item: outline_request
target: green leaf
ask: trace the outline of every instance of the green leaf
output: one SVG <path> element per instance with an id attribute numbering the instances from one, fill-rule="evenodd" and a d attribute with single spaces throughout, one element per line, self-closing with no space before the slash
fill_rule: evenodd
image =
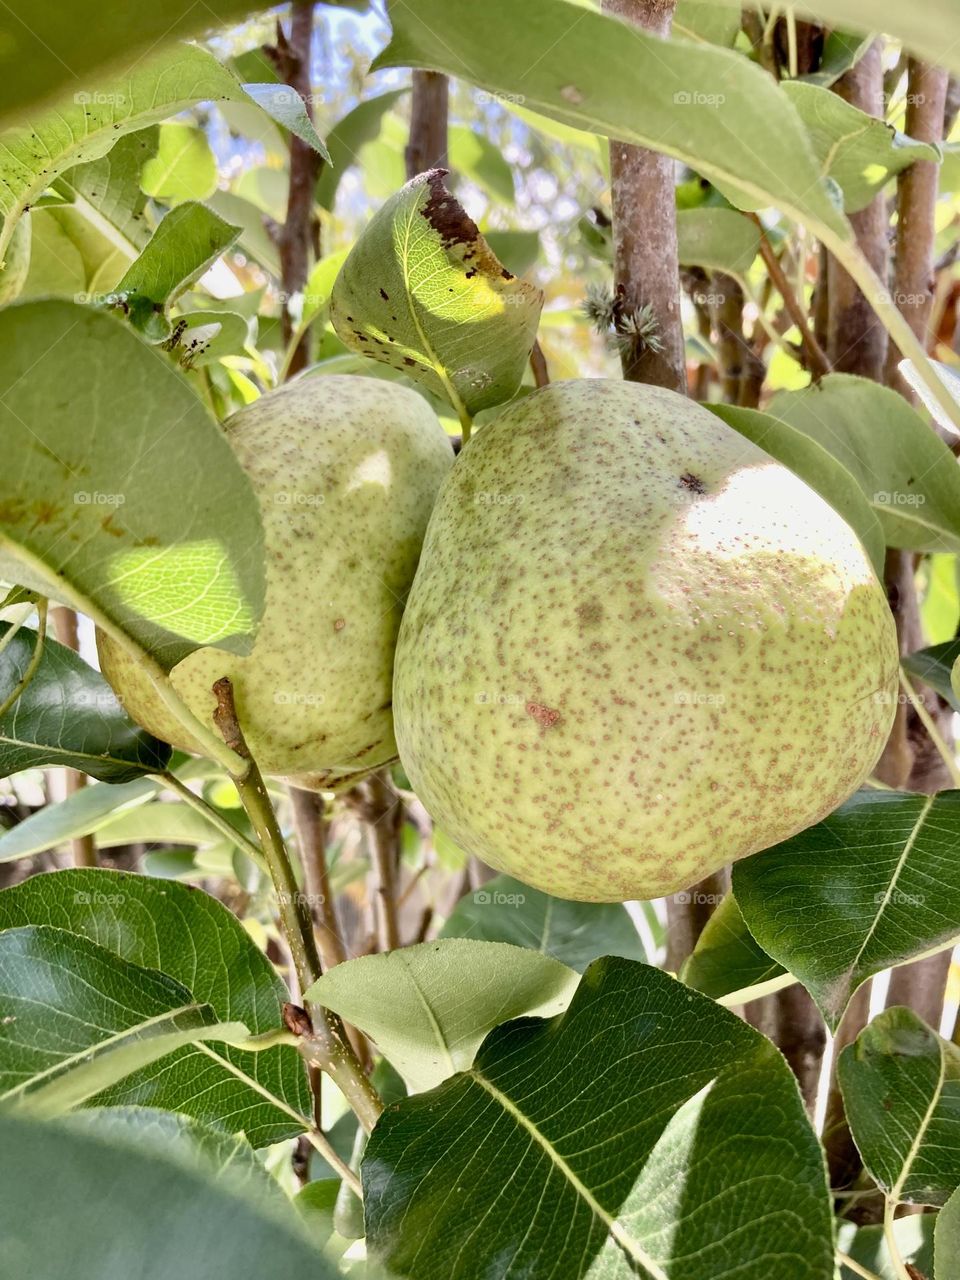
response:
<path id="1" fill-rule="evenodd" d="M 960 1255 L 960 1188 L 950 1198 L 937 1216 L 934 1238 L 934 1254 L 935 1258 L 934 1271 L 935 1280 L 956 1280 L 956 1260 Z"/>
<path id="2" fill-rule="evenodd" d="M 55 190 L 63 195 L 84 218 L 95 225 L 131 259 L 146 245 L 151 233 L 146 211 L 147 199 L 140 185 L 141 171 L 157 152 L 161 135 L 160 126 L 153 125 L 119 138 L 106 155 L 67 170 L 54 184 Z"/>
<path id="3" fill-rule="evenodd" d="M 510 399 L 519 387 L 535 336 L 543 295 L 533 286 L 510 275 L 495 258 L 477 228 L 443 183 L 444 170 L 433 170 L 414 179 L 381 206 L 349 254 L 333 289 L 330 317 L 344 344 L 409 374 L 434 394 L 447 398 L 459 413 L 471 415 Z"/>
<path id="4" fill-rule="evenodd" d="M 7 305 L 19 296 L 28 277 L 31 263 L 31 219 L 27 216 L 19 221 L 8 244 L 0 273 L 0 305 Z"/>
<path id="5" fill-rule="evenodd" d="M 165 349 L 174 354 L 183 368 L 189 369 L 210 364 L 227 355 L 240 355 L 245 351 L 249 335 L 248 321 L 242 316 L 232 311 L 201 310 L 177 315 L 170 339 L 165 344 Z"/>
<path id="6" fill-rule="evenodd" d="M 163 41 L 179 40 L 244 18 L 254 8 L 248 0 L 207 0 L 201 9 L 191 0 L 172 0 L 157 9 L 133 8 L 124 0 L 104 0 L 97 9 L 96 21 L 92 21 L 89 10 L 64 0 L 54 0 L 41 6 L 30 0 L 10 0 L 6 7 L 5 37 L 0 54 L 0 116 L 21 119 L 28 107 L 60 95 L 69 98 L 73 93 L 103 90 L 124 66 L 134 68 Z"/>
<path id="7" fill-rule="evenodd" d="M 450 938 L 347 961 L 324 974 L 305 995 L 365 1031 L 413 1090 L 426 1090 L 470 1064 L 484 1036 L 499 1023 L 522 1014 L 559 1012 L 570 1001 L 579 976 L 551 957 L 499 943 Z"/>
<path id="8" fill-rule="evenodd" d="M 838 1248 L 877 1276 L 878 1280 L 900 1280 L 893 1266 L 886 1244 L 882 1225 L 878 1224 L 857 1228 L 853 1222 L 839 1220 L 838 1225 Z M 912 1214 L 894 1220 L 893 1231 L 902 1260 L 912 1264 L 921 1276 L 933 1276 L 934 1229 L 938 1215 L 930 1214 Z M 841 1264 L 839 1280 L 863 1280 L 862 1275 Z"/>
<path id="9" fill-rule="evenodd" d="M 179 1164 L 188 1170 L 203 1169 L 210 1180 L 289 1221 L 289 1202 L 276 1178 L 270 1175 L 250 1144 L 240 1135 L 228 1135 L 185 1116 L 151 1107 L 125 1106 L 121 1107 L 94 1107 L 72 1113 L 63 1119 L 62 1125 L 72 1132 L 102 1139 L 131 1150 L 154 1152 L 158 1158 Z"/>
<path id="10" fill-rule="evenodd" d="M 679 210 L 676 216 L 679 258 L 681 265 L 694 265 L 740 277 L 748 272 L 759 251 L 760 232 L 755 223 L 734 210 L 719 208 L 703 207 L 697 209 Z"/>
<path id="11" fill-rule="evenodd" d="M 823 822 L 774 847 L 734 865 L 733 888 L 748 928 L 764 951 L 790 971 L 811 993 L 831 1029 L 835 1029 L 851 996 L 863 982 L 882 970 L 951 946 L 960 936 L 960 890 L 954 873 L 955 853 L 960 832 L 960 790 L 930 796 L 882 791 L 860 791 Z"/>
<path id="12" fill-rule="evenodd" d="M 836 183 L 843 193 L 845 210 L 855 212 L 866 207 L 889 178 L 919 159 L 940 163 L 941 153 L 937 145 L 918 141 L 902 133 L 882 120 L 855 107 L 827 88 L 804 82 L 787 80 L 782 87 L 805 124 L 821 169 L 821 176 Z"/>
<path id="13" fill-rule="evenodd" d="M 738 0 L 715 0 L 711 3 L 700 0 L 678 0 L 672 23 L 673 34 L 690 40 L 732 46 L 741 28 L 741 6 Z"/>
<path id="14" fill-rule="evenodd" d="M 505 875 L 499 875 L 461 898 L 438 936 L 445 938 L 460 938 L 513 944 L 550 956 L 580 973 L 601 955 L 616 955 L 636 960 L 645 959 L 642 942 L 630 915 L 621 904 L 599 904 L 569 901 L 552 897 Z"/>
<path id="15" fill-rule="evenodd" d="M 235 1195 L 223 1180 L 213 1181 L 206 1166 L 189 1171 L 180 1157 L 160 1152 L 150 1142 L 142 1152 L 114 1134 L 79 1132 L 74 1121 L 46 1123 L 6 1116 L 0 1118 L 0 1142 L 5 1156 L 0 1169 L 0 1233 L 4 1242 L 4 1265 L 9 1280 L 93 1280 L 128 1280 L 132 1277 L 228 1277 L 232 1280 L 262 1280 L 266 1276 L 302 1276 L 317 1280 L 335 1280 L 337 1269 L 306 1240 L 291 1209 L 289 1223 L 279 1222 L 270 1201 L 253 1203 L 251 1195 Z M 41 1204 L 56 1205 L 56 1227 L 53 1231 L 49 1214 L 37 1211 Z"/>
<path id="16" fill-rule="evenodd" d="M 76 165 L 99 159 L 107 154 L 120 137 L 175 115 L 200 101 L 244 96 L 238 82 L 211 54 L 193 45 L 180 45 L 139 60 L 130 70 L 91 86 L 78 86 L 72 97 L 57 103 L 55 108 L 34 117 L 30 123 L 14 125 L 0 134 L 0 214 L 3 218 L 0 246 L 1 256 L 19 216 L 61 174 Z"/>
<path id="17" fill-rule="evenodd" d="M 27 857 L 62 844 L 70 839 L 98 831 L 128 806 L 144 803 L 159 790 L 160 784 L 150 779 L 140 779 L 126 783 L 86 787 L 71 794 L 62 801 L 43 807 L 0 835 L 0 863 Z"/>
<path id="18" fill-rule="evenodd" d="M 60 929 L 30 926 L 0 933 L 0 1107 L 25 1106 L 37 1115 L 52 1116 L 82 1104 L 103 1090 L 176 1049 L 205 1039 L 234 1040 L 249 1036 L 242 1023 L 220 1024 L 211 1008 L 196 1001 L 188 989 L 159 972 L 128 963 L 86 939 Z"/>
<path id="19" fill-rule="evenodd" d="M 826 32 L 818 70 L 798 77 L 805 82 L 829 88 L 843 74 L 856 65 L 873 42 L 874 34 L 862 35 L 836 30 L 830 30 Z"/>
<path id="20" fill-rule="evenodd" d="M 170 758 L 170 748 L 139 727 L 126 714 L 105 679 L 72 650 L 47 637 L 39 665 L 23 693 L 0 720 L 0 777 L 29 768 L 62 765 L 79 769 L 104 782 L 125 783 L 144 773 L 162 770 Z M 23 627 L 0 649 L 0 704 L 4 701 L 24 677 L 35 650 L 36 632 Z M 9 624 L 0 623 L 0 644 L 10 632 Z"/>
<path id="21" fill-rule="evenodd" d="M 275 970 L 234 915 L 217 900 L 191 886 L 124 873 L 101 870 L 70 870 L 34 877 L 0 894 L 0 930 L 38 924 L 69 930 L 105 949 L 124 962 L 162 972 L 192 992 L 194 1001 L 209 1006 L 221 1022 L 243 1022 L 256 1035 L 279 1027 L 281 1004 L 289 997 Z M 310 1111 L 310 1093 L 300 1057 L 292 1047 L 279 1046 L 254 1053 L 224 1045 L 208 1045 L 183 1049 L 114 1088 L 106 1100 L 121 1104 L 142 1102 L 182 1112 L 232 1133 L 241 1129 L 254 1146 L 268 1145 L 303 1131 Z"/>
<path id="22" fill-rule="evenodd" d="M 734 52 L 708 44 L 666 41 L 632 27 L 627 36 L 622 22 L 566 0 L 527 0 L 521 9 L 511 0 L 490 0 L 482 26 L 473 21 L 470 0 L 388 0 L 393 37 L 372 67 L 407 66 L 447 71 L 495 92 L 523 94 L 524 106 L 566 124 L 655 149 L 680 159 L 723 188 L 735 188 L 744 207 L 761 208 L 773 203 L 798 220 L 822 224 L 846 241 L 849 229 L 821 183 L 809 141 L 794 108 L 765 72 Z M 499 33 L 496 41 L 489 40 L 489 30 Z"/>
<path id="23" fill-rule="evenodd" d="M 336 123 L 326 139 L 331 163 L 321 169 L 315 189 L 315 199 L 322 208 L 332 211 L 339 183 L 348 167 L 359 161 L 359 152 L 363 146 L 379 138 L 383 117 L 399 100 L 409 93 L 409 88 L 402 88 L 363 100 Z"/>
<path id="24" fill-rule="evenodd" d="M 0 428 L 9 465 L 0 471 L 0 574 L 80 609 L 115 637 L 133 643 L 169 668 L 202 643 L 248 653 L 264 599 L 264 569 L 259 508 L 247 477 L 220 430 L 185 379 L 158 356 L 122 322 L 107 314 L 62 301 L 18 303 L 0 312 L 0 384 L 7 388 L 0 409 Z"/>
<path id="25" fill-rule="evenodd" d="M 368 1245 L 394 1272 L 416 1280 L 459 1280 L 496 1275 L 706 1280 L 763 1276 L 764 1280 L 828 1280 L 833 1274 L 832 1221 L 821 1150 L 804 1112 L 794 1078 L 776 1049 L 743 1021 L 658 971 L 625 959 L 605 958 L 590 965 L 567 1012 L 549 1021 L 527 1017 L 499 1028 L 487 1037 L 472 1067 L 432 1090 L 387 1108 L 370 1138 L 362 1165 Z"/>
<path id="26" fill-rule="evenodd" d="M 948 448 L 899 394 L 868 379 L 834 373 L 802 390 L 780 392 L 769 403 L 768 412 L 819 444 L 855 477 L 879 520 L 888 545 L 916 550 L 960 550 L 960 466 Z"/>
<path id="27" fill-rule="evenodd" d="M 936 422 L 954 435 L 958 434 L 956 425 L 932 395 L 920 376 L 916 364 L 911 360 L 903 360 L 898 367 L 900 372 L 919 397 Z M 940 361 L 930 360 L 929 364 L 954 400 L 960 402 L 960 371 Z"/>
<path id="28" fill-rule="evenodd" d="M 152 342 L 162 341 L 169 336 L 170 326 L 166 316 L 166 308 L 205 272 L 238 238 L 241 229 L 227 223 L 205 206 L 191 201 L 180 204 L 163 218 L 146 247 L 118 283 L 116 292 L 129 319 Z"/>
<path id="29" fill-rule="evenodd" d="M 747 928 L 734 894 L 728 892 L 713 912 L 679 975 L 684 983 L 705 995 L 722 1003 L 733 1005 L 755 999 L 792 983 L 792 977 L 763 951 Z"/>
<path id="30" fill-rule="evenodd" d="M 303 99 L 296 90 L 284 84 L 272 83 L 245 83 L 243 89 L 269 117 L 306 143 L 321 155 L 326 162 L 331 163 L 331 158 L 308 113 Z"/>
<path id="31" fill-rule="evenodd" d="M 203 201 L 212 195 L 217 186 L 217 174 L 216 161 L 204 132 L 195 126 L 179 123 L 168 123 L 160 126 L 156 152 L 143 163 L 140 182 L 143 192 L 168 204 L 175 204 L 189 200 Z"/>
<path id="32" fill-rule="evenodd" d="M 130 261 L 128 253 L 107 236 L 75 206 L 67 204 L 34 209 L 17 224 L 15 238 L 27 218 L 32 229 L 30 267 L 20 296 L 22 300 L 52 295 L 69 296 L 75 301 L 102 302 L 117 283 Z"/>
<path id="33" fill-rule="evenodd" d="M 896 1006 L 882 1011 L 839 1056 L 838 1073 L 848 1124 L 867 1171 L 892 1201 L 942 1206 L 960 1183 L 960 1049 L 941 1037 L 908 1008 Z"/>
<path id="34" fill-rule="evenodd" d="M 937 692 L 955 711 L 960 712 L 960 702 L 951 684 L 951 674 L 955 666 L 960 660 L 960 639 L 956 639 L 918 651 L 906 656 L 902 660 L 902 665 L 908 675 L 915 678 Z"/>
<path id="35" fill-rule="evenodd" d="M 452 125 L 448 131 L 448 153 L 450 166 L 454 172 L 467 178 L 487 194 L 492 200 L 501 205 L 514 203 L 515 194 L 513 170 L 499 148 L 483 134 L 470 127 L 462 125 Z"/>
<path id="36" fill-rule="evenodd" d="M 218 191 L 205 203 L 226 221 L 241 228 L 238 247 L 257 262 L 267 271 L 279 279 L 280 275 L 279 252 L 277 246 L 265 228 L 263 216 L 258 207 L 248 199 L 231 192 Z"/>
<path id="37" fill-rule="evenodd" d="M 746 438 L 759 446 L 796 474 L 818 493 L 844 518 L 860 539 L 878 575 L 882 580 L 885 552 L 884 532 L 879 520 L 859 481 L 833 452 L 815 437 L 768 413 L 720 404 L 709 404 L 705 406 Z"/>
<path id="38" fill-rule="evenodd" d="M 833 27 L 865 32 L 882 31 L 902 41 L 905 47 L 936 65 L 944 65 L 960 73 L 960 20 L 953 0 L 918 0 L 907 7 L 898 0 L 802 0 L 796 7 L 798 12 L 820 18 Z"/>
<path id="39" fill-rule="evenodd" d="M 98 847 L 104 849 L 144 842 L 177 845 L 207 846 L 223 841 L 223 833 L 205 818 L 201 812 L 184 804 L 156 800 L 143 805 L 135 805 L 110 818 L 98 831 Z"/>
<path id="40" fill-rule="evenodd" d="M 525 275 L 535 265 L 540 253 L 540 237 L 537 231 L 511 229 L 511 230 L 485 231 L 485 238 L 491 250 L 507 269 L 517 276 Z"/>

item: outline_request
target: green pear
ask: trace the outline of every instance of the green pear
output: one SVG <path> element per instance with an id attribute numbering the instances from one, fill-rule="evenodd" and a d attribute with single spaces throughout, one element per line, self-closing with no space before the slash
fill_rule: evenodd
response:
<path id="1" fill-rule="evenodd" d="M 512 406 L 471 440 L 441 488 L 403 621 L 396 654 L 394 711 L 401 762 L 423 803 L 454 841 L 492 866 L 559 897 L 614 902 L 674 893 L 730 862 L 774 844 L 825 817 L 865 779 L 880 755 L 895 713 L 899 669 L 895 629 L 883 589 L 854 533 L 817 492 L 702 407 L 668 390 L 596 379 L 553 384 Z"/>
<path id="2" fill-rule="evenodd" d="M 209 724 L 216 704 L 211 685 L 222 675 L 232 679 L 239 718 L 251 751 L 262 771 L 313 789 L 336 789 L 397 756 L 390 709 L 394 645 L 432 505 L 454 457 L 450 441 L 426 401 L 413 391 L 379 379 L 349 376 L 310 376 L 268 394 L 235 414 L 225 425 L 227 435 L 261 502 L 267 561 L 267 604 L 252 652 L 245 658 L 210 647 L 195 651 L 171 670 L 171 681 L 192 712 Z M 102 669 L 132 716 L 156 735 L 185 750 L 200 750 L 161 702 L 139 665 L 108 636 L 97 636 Z"/>

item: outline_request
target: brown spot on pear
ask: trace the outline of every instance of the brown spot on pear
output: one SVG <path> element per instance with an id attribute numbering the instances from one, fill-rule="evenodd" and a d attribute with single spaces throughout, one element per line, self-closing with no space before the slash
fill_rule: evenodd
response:
<path id="1" fill-rule="evenodd" d="M 413 391 L 378 379 L 350 376 L 302 377 L 244 408 L 225 423 L 228 438 L 251 479 L 261 504 L 267 559 L 267 603 L 254 647 L 246 658 L 212 648 L 197 649 L 171 671 L 172 682 L 194 714 L 209 725 L 215 705 L 212 684 L 228 675 L 249 747 L 265 773 L 293 779 L 301 785 L 328 788 L 345 785 L 396 756 L 390 705 L 394 648 L 402 612 L 438 488 L 454 459 L 449 439 L 426 401 Z M 185 751 L 198 748 L 160 701 L 141 668 L 109 636 L 97 636 L 102 669 L 132 715 L 155 734 Z"/>
<path id="2" fill-rule="evenodd" d="M 598 380 L 554 383 L 512 406 L 473 437 L 442 486 L 401 628 L 394 680 L 394 716 L 401 761 L 420 798 L 455 842 L 500 870 L 561 897 L 603 902 L 673 893 L 729 862 L 779 842 L 824 817 L 860 785 L 876 763 L 894 716 L 898 666 L 895 630 L 885 595 L 855 534 L 824 500 L 796 476 L 695 403 L 661 388 Z M 466 500 L 470 491 L 524 496 L 522 502 L 477 503 Z M 563 711 L 547 731 L 531 708 Z"/>

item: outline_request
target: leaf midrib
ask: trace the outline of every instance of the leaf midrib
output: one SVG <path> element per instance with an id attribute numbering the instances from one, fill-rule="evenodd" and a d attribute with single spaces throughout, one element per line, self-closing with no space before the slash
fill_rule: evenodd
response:
<path id="1" fill-rule="evenodd" d="M 646 1269 L 653 1280 L 669 1280 L 668 1276 L 656 1262 L 628 1232 L 622 1223 L 606 1211 L 542 1132 L 517 1106 L 475 1067 L 471 1067 L 466 1074 L 473 1078 L 532 1138 L 540 1147 L 597 1219 L 603 1222 L 609 1235 L 627 1255 Z"/>

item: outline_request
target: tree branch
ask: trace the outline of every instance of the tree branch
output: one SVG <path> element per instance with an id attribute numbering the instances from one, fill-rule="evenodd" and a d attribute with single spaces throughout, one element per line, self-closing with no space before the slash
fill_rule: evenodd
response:
<path id="1" fill-rule="evenodd" d="M 336 905 L 329 878 L 326 856 L 327 827 L 322 796 L 290 785 L 289 789 L 294 815 L 294 824 L 310 907 L 319 926 L 321 959 L 325 971 L 346 960 L 346 953 L 336 913 Z"/>
<path id="2" fill-rule="evenodd" d="M 628 318 L 648 313 L 655 323 L 655 341 L 626 342 L 620 351 L 624 377 L 628 380 L 661 386 L 686 394 L 687 388 L 684 337 L 680 309 L 680 284 L 675 209 L 674 161 L 660 153 L 612 139 L 610 148 L 614 249 L 614 281 L 620 312 Z M 603 0 L 602 10 L 663 38 L 669 36 L 676 0 Z"/>
<path id="3" fill-rule="evenodd" d="M 448 136 L 448 79 L 440 72 L 415 70 L 412 77 L 412 96 L 409 138 L 405 153 L 406 171 L 408 180 L 427 170 L 447 166 Z"/>

